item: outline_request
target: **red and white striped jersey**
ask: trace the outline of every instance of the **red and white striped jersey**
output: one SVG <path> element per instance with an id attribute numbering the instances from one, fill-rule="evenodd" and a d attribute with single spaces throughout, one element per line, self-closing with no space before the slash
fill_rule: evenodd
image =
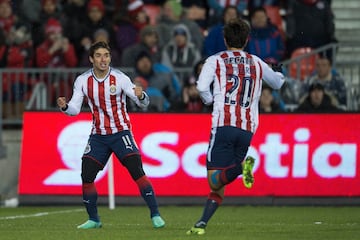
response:
<path id="1" fill-rule="evenodd" d="M 113 134 L 123 130 L 131 130 L 131 125 L 126 106 L 126 96 L 130 97 L 139 107 L 146 107 L 149 103 L 149 98 L 144 91 L 145 99 L 140 101 L 136 96 L 134 90 L 135 85 L 132 82 L 129 77 L 119 70 L 110 67 L 106 77 L 102 79 L 97 79 L 94 74 L 92 68 L 77 77 L 74 84 L 72 96 L 65 113 L 69 115 L 75 115 L 79 114 L 85 96 L 93 115 L 93 121 L 92 134 L 99 134 L 104 135 Z"/>
<path id="2" fill-rule="evenodd" d="M 212 127 L 231 126 L 237 127 L 254 133 L 258 125 L 258 106 L 261 93 L 262 79 L 275 89 L 279 89 L 285 81 L 283 74 L 278 72 L 274 72 L 266 63 L 256 56 L 243 51 L 238 50 L 232 51 L 228 50 L 213 55 L 208 58 L 202 68 L 197 84 L 197 88 L 204 103 L 209 105 L 213 102 L 212 123 Z"/>

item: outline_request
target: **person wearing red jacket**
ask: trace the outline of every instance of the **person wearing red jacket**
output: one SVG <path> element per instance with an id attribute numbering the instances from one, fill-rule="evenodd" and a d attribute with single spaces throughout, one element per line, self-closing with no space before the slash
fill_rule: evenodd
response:
<path id="1" fill-rule="evenodd" d="M 18 21 L 11 28 L 6 38 L 3 31 L 1 31 L 0 54 L 0 67 L 9 70 L 2 73 L 2 87 L 3 101 L 5 105 L 3 114 L 4 118 L 20 117 L 24 110 L 25 106 L 24 104 L 29 96 L 31 86 L 30 86 L 27 74 L 19 69 L 32 67 L 34 54 L 33 51 L 33 44 L 31 38 L 30 28 L 28 24 Z M 9 69 L 16 69 L 13 71 Z"/>
<path id="2" fill-rule="evenodd" d="M 63 34 L 61 23 L 57 20 L 51 17 L 47 22 L 45 26 L 45 33 L 46 37 L 44 41 L 36 48 L 36 66 L 42 68 L 73 68 L 77 66 L 78 62 L 78 58 L 76 54 L 75 48 L 73 44 Z M 55 72 L 51 74 L 48 73 L 41 77 L 45 82 L 46 86 L 51 86 L 48 92 L 49 94 L 49 100 L 51 104 L 55 104 L 55 96 L 61 94 L 68 96 L 71 92 L 72 86 L 72 78 L 68 74 L 64 74 L 60 72 Z"/>
<path id="3" fill-rule="evenodd" d="M 37 47 L 36 52 L 36 63 L 37 67 L 45 68 L 46 67 L 56 67 L 54 68 L 63 67 L 74 67 L 77 65 L 78 61 L 74 47 L 74 45 L 70 42 L 68 38 L 64 37 L 62 33 L 62 27 L 59 21 L 51 17 L 47 22 L 45 26 L 45 31 L 46 37 L 44 41 Z"/>

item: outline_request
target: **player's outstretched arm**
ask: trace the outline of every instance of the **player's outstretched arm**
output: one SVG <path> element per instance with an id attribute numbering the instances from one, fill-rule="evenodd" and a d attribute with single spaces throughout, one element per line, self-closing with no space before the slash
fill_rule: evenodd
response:
<path id="1" fill-rule="evenodd" d="M 67 114 L 67 115 L 74 116 L 79 114 L 80 113 L 83 97 L 83 95 L 81 94 L 74 94 L 69 102 L 66 101 L 66 98 L 62 96 L 57 98 L 57 104 L 61 111 Z"/>
<path id="2" fill-rule="evenodd" d="M 268 85 L 274 89 L 280 89 L 284 83 L 285 82 L 285 78 L 283 74 L 282 73 L 282 68 L 280 65 L 272 66 L 272 68 L 265 63 L 263 62 L 261 62 L 262 67 L 263 71 L 263 78 Z"/>

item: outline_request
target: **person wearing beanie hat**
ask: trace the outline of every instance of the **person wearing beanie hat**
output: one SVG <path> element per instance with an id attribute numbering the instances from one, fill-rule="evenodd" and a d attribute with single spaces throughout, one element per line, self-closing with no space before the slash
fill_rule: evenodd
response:
<path id="1" fill-rule="evenodd" d="M 33 22 L 33 30 L 32 30 L 34 45 L 37 46 L 43 42 L 46 37 L 46 24 L 49 19 L 55 19 L 58 21 L 60 21 L 62 15 L 61 11 L 57 2 L 57 0 L 42 0 L 38 2 L 40 2 L 40 6 L 39 19 L 38 21 Z M 38 32 L 40 32 L 43 34 L 38 34 Z"/>
<path id="2" fill-rule="evenodd" d="M 56 0 L 42 0 L 41 3 L 41 9 L 39 18 L 40 18 L 39 22 L 45 22 L 49 19 L 51 18 L 55 18 L 59 20 L 61 18 L 61 14 L 62 14 Z"/>
<path id="3" fill-rule="evenodd" d="M 135 16 L 140 12 L 144 10 L 144 5 L 143 1 L 139 0 L 132 0 L 134 1 L 130 1 L 130 3 L 128 5 L 127 9 L 130 16 Z"/>
<path id="4" fill-rule="evenodd" d="M 193 42 L 189 31 L 185 24 L 179 24 L 174 26 L 173 31 L 173 36 L 170 42 L 163 47 L 162 52 L 162 63 L 172 69 L 177 68 L 187 67 L 192 68 L 201 58 L 201 53 L 199 49 L 197 49 Z M 186 81 L 184 80 L 190 76 L 187 74 L 183 74 L 182 77 L 181 82 Z"/>
<path id="5" fill-rule="evenodd" d="M 160 63 L 154 63 L 151 58 L 151 55 L 146 51 L 141 51 L 134 56 L 135 62 L 133 67 L 135 68 L 134 77 L 138 77 L 139 76 L 145 79 L 148 83 L 147 93 L 149 94 L 150 100 L 150 104 L 149 109 L 161 112 L 169 111 L 170 107 L 175 108 L 178 104 L 180 99 L 180 94 L 176 88 L 172 74 L 171 70 L 166 72 L 166 67 Z M 159 102 L 164 103 L 159 105 Z"/>
<path id="6" fill-rule="evenodd" d="M 89 12 L 93 10 L 94 8 L 98 10 L 103 14 L 105 13 L 105 8 L 104 4 L 102 0 L 90 0 L 88 3 L 87 7 L 87 11 Z"/>
<path id="7" fill-rule="evenodd" d="M 36 61 L 37 67 L 74 67 L 77 65 L 78 61 L 75 51 L 74 45 L 70 41 L 69 39 L 63 36 L 61 23 L 55 18 L 50 18 L 45 25 L 45 29 L 46 37 L 44 41 L 36 48 Z"/>
<path id="8" fill-rule="evenodd" d="M 145 10 L 143 1 L 137 0 L 133 0 L 132 2 L 131 0 L 127 8 L 127 12 L 130 22 L 130 24 L 134 26 L 138 34 L 143 27 L 144 27 L 149 24 L 150 20 L 148 15 L 146 11 Z M 136 39 L 137 41 L 140 39 Z"/>
<path id="9" fill-rule="evenodd" d="M 46 34 L 57 33 L 61 33 L 62 31 L 62 27 L 60 23 L 57 19 L 53 18 L 50 18 L 47 22 L 45 26 L 45 32 Z"/>
<path id="10" fill-rule="evenodd" d="M 174 26 L 181 23 L 185 25 L 189 30 L 192 37 L 193 42 L 198 49 L 202 49 L 203 43 L 204 38 L 202 30 L 198 24 L 194 21 L 186 18 L 183 12 L 182 6 L 180 1 L 176 0 L 168 0 L 163 3 L 161 9 L 161 13 L 156 24 L 159 35 L 159 44 L 162 46 L 166 45 L 171 40 L 172 36 L 172 31 Z"/>
<path id="11" fill-rule="evenodd" d="M 77 67 L 78 63 L 78 57 L 75 50 L 74 44 L 68 38 L 63 35 L 62 27 L 59 21 L 53 18 L 51 18 L 46 22 L 45 27 L 46 31 L 45 38 L 35 49 L 35 61 L 36 67 L 41 68 L 72 68 Z M 43 80 L 47 83 L 50 102 L 51 105 L 55 104 L 56 100 L 55 95 L 56 92 L 68 92 L 67 89 L 71 89 L 73 84 L 72 79 L 68 78 L 71 76 L 60 74 L 56 81 L 52 80 L 50 74 L 45 74 Z"/>
<path id="12" fill-rule="evenodd" d="M 181 1 L 177 0 L 167 0 L 166 3 L 171 9 L 173 14 L 174 14 L 175 17 L 180 18 L 183 12 L 183 7 L 182 9 Z"/>
<path id="13" fill-rule="evenodd" d="M 20 69 L 33 67 L 34 53 L 34 47 L 32 42 L 30 29 L 31 25 L 23 21 L 19 20 L 14 23 L 11 28 L 7 38 L 6 39 L 4 31 L 0 28 L 0 67 L 7 69 L 16 68 Z M 3 118 L 21 118 L 22 114 L 25 109 L 27 97 L 25 96 L 32 90 L 28 88 L 27 73 L 21 71 L 15 74 L 10 72 L 2 74 L 2 92 L 3 96 L 2 98 L 4 106 L 3 111 Z"/>
<path id="14" fill-rule="evenodd" d="M 117 48 L 121 56 L 127 48 L 134 44 L 139 43 L 141 38 L 140 33 L 143 28 L 149 25 L 149 16 L 145 10 L 143 1 L 137 0 L 130 0 L 126 8 L 125 12 L 118 12 L 115 17 L 115 36 L 116 44 Z"/>
<path id="15" fill-rule="evenodd" d="M 125 67 L 133 67 L 135 63 L 134 58 L 134 56 L 137 56 L 140 52 L 145 51 L 149 53 L 153 62 L 160 62 L 161 58 L 161 54 L 159 42 L 158 38 L 159 36 L 157 30 L 155 26 L 147 25 L 140 32 L 140 41 L 124 49 L 124 50 L 121 57 L 122 61 L 122 65 Z"/>
<path id="16" fill-rule="evenodd" d="M 103 29 L 107 31 L 109 35 L 109 42 L 108 42 L 111 47 L 116 47 L 115 40 L 115 32 L 114 25 L 111 20 L 110 14 L 106 14 L 105 3 L 101 0 L 90 0 L 87 4 L 86 8 L 87 10 L 86 18 L 81 23 L 79 28 L 81 31 L 78 43 L 79 43 L 77 47 L 78 51 L 77 50 L 79 57 L 87 53 L 84 53 L 88 50 L 93 42 L 93 37 L 95 32 L 99 29 Z"/>

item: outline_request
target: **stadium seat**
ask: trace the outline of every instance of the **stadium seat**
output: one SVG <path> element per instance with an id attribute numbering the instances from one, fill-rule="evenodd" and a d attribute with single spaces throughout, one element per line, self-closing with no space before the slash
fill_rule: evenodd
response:
<path id="1" fill-rule="evenodd" d="M 294 60 L 290 63 L 289 68 L 289 75 L 294 79 L 298 79 L 302 81 L 304 80 L 310 75 L 314 72 L 317 56 L 317 54 L 312 54 L 303 58 L 299 59 L 301 60 L 296 61 L 296 59 L 304 55 L 306 55 L 310 54 L 313 50 L 312 48 L 308 47 L 302 47 L 294 50 L 291 55 L 291 60 Z M 299 73 L 298 71 L 299 68 Z"/>

